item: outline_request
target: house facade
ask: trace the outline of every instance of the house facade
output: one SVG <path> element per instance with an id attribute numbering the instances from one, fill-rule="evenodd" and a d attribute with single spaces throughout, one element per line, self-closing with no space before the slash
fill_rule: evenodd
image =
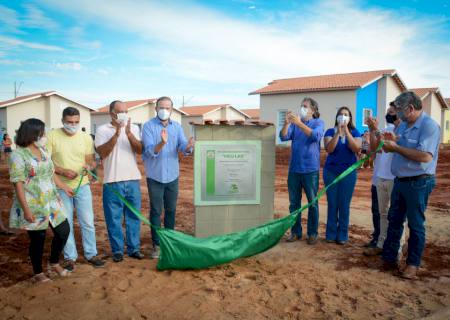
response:
<path id="1" fill-rule="evenodd" d="M 395 70 L 380 70 L 365 72 L 325 75 L 275 80 L 264 87 L 250 93 L 251 95 L 260 94 L 260 120 L 276 123 L 277 133 L 281 130 L 288 110 L 298 114 L 302 99 L 309 96 L 318 102 L 321 116 L 325 123 L 326 128 L 334 127 L 336 112 L 340 107 L 347 106 L 352 112 L 355 125 L 361 133 L 368 129 L 364 122 L 367 117 L 376 117 L 382 128 L 385 124 L 384 116 L 390 102 L 407 88 Z M 282 143 L 277 136 L 277 145 Z"/>

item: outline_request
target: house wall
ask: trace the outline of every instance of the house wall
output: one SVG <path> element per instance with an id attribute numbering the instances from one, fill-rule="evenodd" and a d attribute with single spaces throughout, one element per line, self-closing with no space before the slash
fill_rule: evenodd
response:
<path id="1" fill-rule="evenodd" d="M 442 143 L 450 144 L 450 109 L 447 109 L 443 111 L 443 115 L 444 119 L 442 128 L 441 129 L 443 134 Z"/>
<path id="2" fill-rule="evenodd" d="M 97 129 L 102 125 L 107 123 L 111 121 L 111 117 L 110 117 L 109 113 L 91 113 L 91 133 L 93 133 L 95 135 Z"/>
<path id="3" fill-rule="evenodd" d="M 80 131 L 83 126 L 86 130 L 86 133 L 90 134 L 91 130 L 91 110 L 79 104 L 55 95 L 53 95 L 47 98 L 49 102 L 46 107 L 47 111 L 48 122 L 46 122 L 50 129 L 54 129 L 62 127 L 62 122 L 61 122 L 63 110 L 67 107 L 73 107 L 79 110 L 80 114 Z"/>
<path id="4" fill-rule="evenodd" d="M 436 94 L 434 93 L 433 92 L 430 96 L 431 102 L 431 111 L 430 115 L 441 127 L 442 129 L 442 111 L 441 104 Z"/>
<path id="5" fill-rule="evenodd" d="M 0 129 L 1 131 L 4 127 L 6 131 L 7 125 L 7 109 L 5 108 L 0 108 Z"/>
<path id="6" fill-rule="evenodd" d="M 402 91 L 394 80 L 391 76 L 387 76 L 382 78 L 383 79 L 378 80 L 377 105 L 377 117 L 379 124 L 379 128 L 384 128 L 386 124 L 385 120 L 385 116 L 386 112 L 389 107 L 389 103 L 395 99 Z"/>
<path id="7" fill-rule="evenodd" d="M 48 126 L 49 120 L 47 117 L 47 110 L 48 98 L 44 97 L 40 98 L 23 102 L 6 107 L 6 116 L 7 122 L 6 126 L 8 134 L 13 138 L 15 137 L 15 132 L 19 127 L 22 121 L 31 118 L 36 118 L 46 123 L 47 129 L 52 127 Z"/>
<path id="8" fill-rule="evenodd" d="M 203 121 L 203 117 L 201 116 L 183 116 L 181 122 L 184 132 L 184 133 L 186 137 L 190 137 L 195 135 L 193 126 L 189 124 L 191 123 L 189 122 L 202 123 Z"/>
<path id="9" fill-rule="evenodd" d="M 226 119 L 228 120 L 237 121 L 241 120 L 242 121 L 244 121 L 248 119 L 241 113 L 232 108 L 227 107 L 227 112 Z"/>
<path id="10" fill-rule="evenodd" d="M 281 129 L 282 121 L 278 121 L 279 111 L 288 110 L 298 113 L 300 104 L 304 97 L 310 97 L 317 101 L 319 105 L 320 118 L 325 122 L 325 129 L 330 128 L 334 126 L 335 118 L 337 110 L 342 106 L 347 106 L 351 109 L 353 114 L 355 113 L 356 97 L 356 90 L 341 90 L 339 91 L 307 92 L 301 93 L 266 95 L 260 95 L 260 120 L 262 121 L 273 122 L 276 126 L 277 144 L 282 144 L 278 138 L 278 134 Z"/>
<path id="11" fill-rule="evenodd" d="M 356 90 L 356 111 L 353 115 L 355 125 L 358 130 L 362 133 L 369 128 L 367 126 L 365 123 L 364 124 L 367 114 L 363 114 L 368 110 L 372 113 L 368 116 L 377 117 L 378 111 L 378 107 L 377 103 L 378 97 L 378 80 L 369 85 L 360 89 Z"/>

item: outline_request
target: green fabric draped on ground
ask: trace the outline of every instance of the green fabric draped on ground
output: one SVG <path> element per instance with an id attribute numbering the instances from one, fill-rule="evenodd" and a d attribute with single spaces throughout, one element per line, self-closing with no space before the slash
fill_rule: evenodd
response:
<path id="1" fill-rule="evenodd" d="M 157 226 L 153 226 L 160 237 L 160 258 L 157 265 L 157 270 L 184 269 L 202 269 L 230 262 L 239 258 L 249 257 L 264 252 L 276 245 L 289 228 L 293 226 L 299 213 L 303 211 L 316 202 L 325 194 L 326 190 L 346 177 L 350 173 L 358 168 L 375 153 L 379 151 L 383 145 L 381 141 L 376 151 L 359 160 L 340 175 L 330 184 L 321 190 L 313 200 L 288 216 L 274 220 L 259 226 L 235 233 L 205 238 L 197 238 L 178 231 L 162 228 Z M 137 217 L 147 225 L 151 225 L 147 218 L 137 209 L 130 204 L 116 191 L 110 187 L 112 190 Z M 96 179 L 99 180 L 97 176 L 90 171 L 86 171 Z"/>

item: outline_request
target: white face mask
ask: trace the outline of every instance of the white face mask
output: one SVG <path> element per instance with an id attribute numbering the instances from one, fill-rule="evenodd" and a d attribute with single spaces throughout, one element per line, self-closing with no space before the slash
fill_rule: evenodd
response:
<path id="1" fill-rule="evenodd" d="M 47 137 L 45 136 L 43 136 L 38 139 L 38 140 L 34 142 L 35 146 L 37 146 L 39 148 L 45 148 L 47 143 Z"/>
<path id="2" fill-rule="evenodd" d="M 348 124 L 348 123 L 350 119 L 350 117 L 345 115 L 340 115 L 337 117 L 337 121 L 339 125 Z"/>
<path id="3" fill-rule="evenodd" d="M 169 111 L 165 109 L 159 109 L 157 114 L 159 119 L 162 119 L 160 120 L 165 121 L 169 119 L 170 117 L 170 113 L 171 115 L 170 111 Z"/>
<path id="4" fill-rule="evenodd" d="M 302 106 L 300 109 L 299 115 L 302 120 L 307 118 L 308 116 L 308 109 Z"/>
<path id="5" fill-rule="evenodd" d="M 71 134 L 75 134 L 79 129 L 79 124 L 75 125 L 71 125 L 66 123 L 63 123 L 64 128 L 67 132 Z"/>
<path id="6" fill-rule="evenodd" d="M 121 124 L 126 124 L 128 122 L 129 118 L 127 114 L 128 113 L 121 112 L 123 113 L 117 113 L 117 121 Z"/>

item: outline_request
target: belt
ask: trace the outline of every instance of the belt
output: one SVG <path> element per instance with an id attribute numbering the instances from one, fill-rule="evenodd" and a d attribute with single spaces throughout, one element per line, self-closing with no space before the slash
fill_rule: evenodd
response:
<path id="1" fill-rule="evenodd" d="M 432 177 L 434 177 L 434 175 L 428 174 L 423 174 L 421 175 L 409 177 L 400 177 L 396 179 L 400 182 L 407 182 L 420 180 Z"/>

